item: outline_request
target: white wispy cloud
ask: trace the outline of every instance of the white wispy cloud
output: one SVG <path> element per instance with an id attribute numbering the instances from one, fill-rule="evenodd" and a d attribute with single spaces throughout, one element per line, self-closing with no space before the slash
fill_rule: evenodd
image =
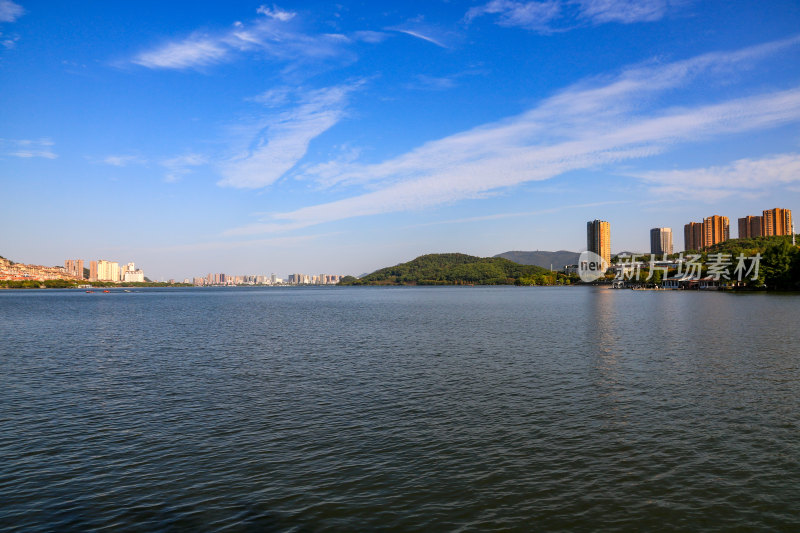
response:
<path id="1" fill-rule="evenodd" d="M 400 32 L 431 43 L 437 46 L 444 48 L 449 48 L 444 43 L 432 36 L 424 33 L 420 30 L 415 29 L 411 29 L 395 28 L 394 31 Z"/>
<path id="2" fill-rule="evenodd" d="M 273 183 L 295 166 L 306 153 L 310 142 L 316 137 L 336 124 L 345 116 L 348 99 L 348 95 L 363 84 L 359 82 L 311 91 L 301 96 L 296 106 L 288 110 L 269 117 L 259 126 L 257 135 L 249 140 L 250 146 L 222 167 L 223 179 L 217 183 L 221 186 L 227 186 L 239 188 L 261 188 Z M 278 101 L 285 102 L 290 96 L 282 91 L 268 93 L 265 98 L 268 104 Z"/>
<path id="3" fill-rule="evenodd" d="M 271 9 L 264 5 L 260 6 L 257 10 L 257 13 L 265 15 L 271 18 L 279 20 L 284 22 L 290 20 L 296 16 L 296 13 L 283 10 L 279 8 L 273 4 L 273 6 Z"/>
<path id="4" fill-rule="evenodd" d="M 208 164 L 208 158 L 202 154 L 192 153 L 188 153 L 167 159 L 160 164 L 168 170 L 163 181 L 170 183 L 178 181 L 188 174 L 192 172 L 192 168 Z"/>
<path id="5" fill-rule="evenodd" d="M 464 17 L 468 22 L 480 16 L 487 15 L 498 15 L 497 23 L 502 26 L 520 27 L 542 32 L 550 32 L 552 23 L 562 15 L 562 2 L 555 0 L 540 2 L 535 1 L 527 2 L 522 2 L 511 0 L 492 0 L 486 4 L 470 8 Z"/>
<path id="6" fill-rule="evenodd" d="M 161 47 L 154 50 L 142 53 L 132 61 L 136 64 L 150 68 L 162 68 L 181 69 L 207 65 L 215 63 L 223 59 L 231 52 L 231 48 L 225 45 L 223 41 L 217 38 L 197 36 L 193 36 L 179 42 L 168 43 Z"/>
<path id="7" fill-rule="evenodd" d="M 390 33 L 368 30 L 364 30 L 360 31 L 355 31 L 352 35 L 353 40 L 374 44 L 382 42 L 390 37 Z"/>
<path id="8" fill-rule="evenodd" d="M 416 81 L 405 85 L 410 89 L 429 90 L 439 91 L 442 90 L 447 90 L 456 87 L 457 84 L 454 77 L 438 77 L 421 74 L 416 76 Z"/>
<path id="9" fill-rule="evenodd" d="M 0 31 L 0 45 L 7 49 L 13 49 L 16 45 L 17 41 L 21 38 L 17 35 L 5 35 Z"/>
<path id="10" fill-rule="evenodd" d="M 800 153 L 787 153 L 756 159 L 741 159 L 725 165 L 701 168 L 654 171 L 626 174 L 629 176 L 639 178 L 650 184 L 654 193 L 673 197 L 710 198 L 718 198 L 750 191 L 762 192 L 774 187 L 790 184 L 800 184 Z"/>
<path id="11" fill-rule="evenodd" d="M 217 32 L 197 32 L 185 38 L 172 41 L 139 54 L 132 59 L 132 63 L 152 69 L 184 69 L 201 68 L 232 60 L 247 52 L 257 53 L 266 58 L 279 61 L 315 61 L 334 58 L 347 58 L 350 54 L 345 46 L 354 40 L 375 40 L 377 33 L 352 37 L 334 33 L 321 33 L 317 34 L 304 32 L 295 13 L 274 6 L 262 6 L 256 11 L 263 16 L 246 23 L 236 22 L 228 30 Z"/>
<path id="12" fill-rule="evenodd" d="M 318 179 L 325 184 L 344 184 L 368 186 L 368 192 L 337 201 L 274 214 L 257 223 L 231 230 L 229 234 L 249 234 L 293 229 L 352 217 L 413 210 L 471 198 L 479 198 L 521 183 L 548 179 L 571 170 L 596 168 L 662 153 L 680 143 L 712 139 L 728 134 L 770 128 L 800 121 L 800 87 L 685 107 L 657 107 L 660 93 L 685 87 L 691 83 L 707 83 L 716 77 L 726 78 L 730 70 L 740 71 L 764 57 L 798 44 L 798 37 L 727 53 L 713 53 L 678 62 L 633 68 L 609 79 L 588 81 L 566 89 L 520 115 L 427 143 L 409 152 L 376 164 L 349 162 L 325 166 L 317 177 L 313 173 L 323 166 L 307 168 L 305 177 Z"/>
<path id="13" fill-rule="evenodd" d="M 19 140 L 11 139 L 0 139 L 0 154 L 10 156 L 24 158 L 39 158 L 54 159 L 58 157 L 53 151 L 54 142 L 47 138 L 42 138 L 37 140 L 23 139 Z"/>
<path id="14" fill-rule="evenodd" d="M 664 17 L 670 8 L 687 2 L 664 0 L 577 0 L 582 16 L 596 23 L 618 22 L 628 24 L 638 22 L 648 22 L 658 20 Z"/>
<path id="15" fill-rule="evenodd" d="M 147 161 L 139 156 L 135 155 L 110 155 L 102 158 L 102 162 L 106 164 L 118 167 L 124 167 L 133 164 L 145 164 Z"/>
<path id="16" fill-rule="evenodd" d="M 446 31 L 425 21 L 424 17 L 420 16 L 409 20 L 401 24 L 385 28 L 386 31 L 402 33 L 417 38 L 446 49 L 451 47 L 452 41 L 456 39 L 456 34 Z"/>
<path id="17" fill-rule="evenodd" d="M 26 12 L 23 7 L 10 0 L 0 0 L 0 22 L 14 22 Z"/>
<path id="18" fill-rule="evenodd" d="M 469 22 L 478 17 L 486 15 L 495 15 L 500 26 L 519 27 L 543 33 L 550 33 L 560 31 L 587 24 L 601 24 L 614 22 L 626 24 L 656 21 L 666 16 L 671 9 L 688 2 L 688 0 L 551 0 L 537 1 L 493 0 L 488 3 L 470 8 L 465 15 L 465 20 Z"/>

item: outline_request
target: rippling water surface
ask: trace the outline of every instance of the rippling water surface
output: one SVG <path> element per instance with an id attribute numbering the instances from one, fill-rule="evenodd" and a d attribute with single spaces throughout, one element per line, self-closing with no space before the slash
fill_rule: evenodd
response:
<path id="1" fill-rule="evenodd" d="M 0 530 L 251 530 L 255 531 L 412 530 L 800 530 L 800 296 L 616 291 L 587 288 L 501 288 L 172 289 L 87 294 L 82 291 L 0 291 Z"/>

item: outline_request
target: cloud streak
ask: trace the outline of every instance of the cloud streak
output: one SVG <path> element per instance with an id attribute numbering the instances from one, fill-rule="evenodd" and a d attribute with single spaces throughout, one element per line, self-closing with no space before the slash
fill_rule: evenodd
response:
<path id="1" fill-rule="evenodd" d="M 776 127 L 800 121 L 800 87 L 685 107 L 647 109 L 648 105 L 657 105 L 659 94 L 746 68 L 762 58 L 798 44 L 798 37 L 728 53 L 714 53 L 668 64 L 632 68 L 613 78 L 582 83 L 566 89 L 520 115 L 427 143 L 409 152 L 376 164 L 366 165 L 348 161 L 319 165 L 325 171 L 314 177 L 315 168 L 308 169 L 305 177 L 319 179 L 327 184 L 361 185 L 372 190 L 352 197 L 282 213 L 276 213 L 258 223 L 230 230 L 228 234 L 251 234 L 289 230 L 354 217 L 413 210 L 484 196 L 525 182 L 546 180 L 572 170 L 596 168 L 662 153 L 681 143 L 714 139 L 723 135 Z"/>
<path id="2" fill-rule="evenodd" d="M 489 15 L 495 16 L 498 26 L 519 27 L 545 34 L 561 31 L 588 24 L 622 23 L 629 24 L 640 22 L 652 22 L 663 18 L 672 9 L 686 1 L 664 0 L 553 0 L 535 1 L 493 0 L 488 3 L 470 8 L 465 15 L 465 21 L 470 22 L 479 17 Z"/>
<path id="3" fill-rule="evenodd" d="M 304 32 L 296 13 L 273 7 L 262 6 L 256 11 L 263 16 L 247 23 L 235 22 L 228 31 L 214 32 L 197 32 L 185 38 L 165 43 L 135 56 L 130 62 L 151 69 L 198 69 L 233 60 L 245 53 L 256 53 L 266 59 L 289 62 L 294 61 L 307 62 L 350 57 L 346 46 L 354 41 L 378 42 L 382 34 L 375 32 L 358 32 L 352 36 L 334 33 L 313 34 Z"/>
<path id="4" fill-rule="evenodd" d="M 10 156 L 28 159 L 29 158 L 37 158 L 54 159 L 59 156 L 53 152 L 54 141 L 46 138 L 42 138 L 37 140 L 21 139 L 23 140 L 4 139 L 0 139 L 0 154 Z"/>
<path id="5" fill-rule="evenodd" d="M 268 118 L 259 128 L 257 135 L 251 141 L 249 147 L 222 167 L 223 179 L 217 183 L 221 186 L 239 188 L 261 188 L 272 184 L 297 164 L 305 155 L 312 140 L 335 125 L 345 116 L 349 93 L 361 86 L 362 82 L 354 83 L 312 91 L 302 96 L 297 106 L 289 110 Z M 290 97 L 284 92 L 270 91 L 269 95 L 262 95 L 267 105 L 271 105 L 276 99 L 281 103 Z"/>
<path id="6" fill-rule="evenodd" d="M 136 155 L 109 155 L 102 159 L 102 162 L 109 165 L 119 167 L 125 167 L 132 164 L 145 164 L 148 162 L 140 157 Z"/>
<path id="7" fill-rule="evenodd" d="M 208 163 L 208 159 L 203 155 L 195 153 L 188 153 L 161 161 L 161 165 L 168 170 L 163 180 L 168 183 L 173 183 L 179 181 L 185 176 L 190 173 L 194 167 L 202 166 Z"/>
<path id="8" fill-rule="evenodd" d="M 14 22 L 25 13 L 25 10 L 18 4 L 10 0 L 0 0 L 0 22 Z"/>
<path id="9" fill-rule="evenodd" d="M 694 197 L 702 196 L 714 198 L 755 191 L 760 192 L 772 187 L 800 183 L 800 154 L 788 153 L 757 159 L 741 159 L 726 165 L 689 169 L 644 172 L 628 174 L 629 176 L 639 178 L 650 184 L 654 193 L 676 197 Z"/>

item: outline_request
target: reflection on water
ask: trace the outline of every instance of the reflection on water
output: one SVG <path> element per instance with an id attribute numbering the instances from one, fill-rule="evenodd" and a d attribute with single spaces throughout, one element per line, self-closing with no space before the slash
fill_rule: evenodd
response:
<path id="1" fill-rule="evenodd" d="M 800 298 L 708 293 L 619 291 L 591 288 L 497 288 L 162 290 L 92 295 L 69 291 L 4 291 L 0 300 L 0 529 L 246 529 L 276 531 L 379 529 L 415 530 L 646 529 L 791 529 L 800 523 L 793 480 L 800 477 L 800 368 L 796 322 Z"/>

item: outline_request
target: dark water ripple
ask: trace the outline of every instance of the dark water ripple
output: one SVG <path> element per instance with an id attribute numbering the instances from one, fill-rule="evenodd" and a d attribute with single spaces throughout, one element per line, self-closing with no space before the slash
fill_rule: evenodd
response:
<path id="1" fill-rule="evenodd" d="M 106 294 L 60 291 L 5 291 L 0 293 L 0 530 L 272 531 L 433 530 L 800 530 L 800 334 L 797 329 L 800 298 L 781 295 L 665 294 L 571 288 L 353 289 L 156 290 Z"/>

